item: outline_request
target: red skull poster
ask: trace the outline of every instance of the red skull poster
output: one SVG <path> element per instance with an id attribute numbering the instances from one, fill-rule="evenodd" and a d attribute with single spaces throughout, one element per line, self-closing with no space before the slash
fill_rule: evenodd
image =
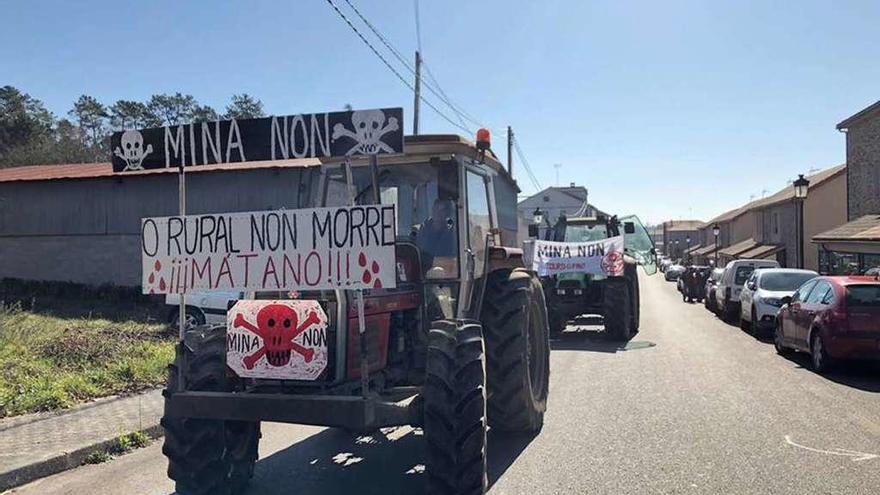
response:
<path id="1" fill-rule="evenodd" d="M 546 276 L 564 273 L 585 273 L 597 276 L 622 276 L 624 271 L 624 236 L 617 236 L 592 242 L 558 242 L 537 240 L 525 244 L 526 257 L 531 259 L 533 269 L 541 276 Z"/>
<path id="2" fill-rule="evenodd" d="M 328 364 L 327 335 L 328 317 L 317 301 L 309 300 L 246 300 L 237 302 L 227 313 L 227 363 L 238 376 L 252 378 L 306 380 L 316 380 Z"/>

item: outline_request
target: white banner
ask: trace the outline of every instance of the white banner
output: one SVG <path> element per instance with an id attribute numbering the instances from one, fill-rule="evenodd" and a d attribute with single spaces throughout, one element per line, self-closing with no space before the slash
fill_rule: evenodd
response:
<path id="1" fill-rule="evenodd" d="M 624 242 L 623 235 L 602 240 L 590 242 L 558 242 L 538 240 L 528 243 L 526 256 L 531 258 L 533 270 L 537 272 L 540 277 L 572 272 L 606 276 L 622 276 L 624 272 Z"/>
<path id="2" fill-rule="evenodd" d="M 186 293 L 192 290 L 281 290 L 394 288 L 396 284 L 395 242 L 396 226 L 394 207 L 390 205 L 366 205 L 361 206 L 179 216 L 142 219 L 141 235 L 143 264 L 142 285 L 144 294 Z"/>
<path id="3" fill-rule="evenodd" d="M 316 380 L 328 365 L 327 334 L 328 318 L 318 302 L 313 300 L 244 300 L 236 303 L 227 313 L 227 365 L 241 377 L 275 379 Z"/>

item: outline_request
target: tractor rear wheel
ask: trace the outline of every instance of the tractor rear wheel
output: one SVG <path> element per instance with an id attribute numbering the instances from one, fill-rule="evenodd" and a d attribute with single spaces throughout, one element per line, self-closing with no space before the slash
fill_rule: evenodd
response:
<path id="1" fill-rule="evenodd" d="M 605 280 L 604 292 L 604 319 L 606 336 L 611 340 L 628 341 L 632 336 L 632 289 L 628 280 L 623 277 L 610 277 Z"/>
<path id="2" fill-rule="evenodd" d="M 639 332 L 640 320 L 640 293 L 637 269 L 638 265 L 626 263 L 624 274 L 630 284 L 632 291 L 631 334 L 634 335 Z"/>
<path id="3" fill-rule="evenodd" d="M 481 317 L 486 338 L 489 424 L 493 428 L 506 431 L 535 432 L 542 428 L 549 386 L 549 346 L 548 325 L 544 293 L 540 282 L 524 269 L 494 271 L 489 277 Z"/>
<path id="4" fill-rule="evenodd" d="M 220 494 L 229 495 L 242 492 L 253 475 L 260 435 L 260 422 L 228 421 L 166 416 L 160 421 L 165 431 L 165 439 L 162 451 L 169 460 L 168 476 L 176 482 L 176 492 L 182 495 Z M 196 391 L 227 391 L 226 374 L 226 339 L 224 326 L 200 326 L 186 333 L 186 344 L 179 352 L 185 353 L 184 359 L 186 366 L 184 373 L 186 389 Z M 166 397 L 177 391 L 179 362 L 169 366 L 169 378 L 164 393 Z"/>
<path id="5" fill-rule="evenodd" d="M 484 494 L 487 488 L 486 443 L 487 420 L 484 341 L 480 324 L 470 320 L 439 320 L 432 323 L 429 333 L 426 366 L 426 382 L 423 390 L 424 410 L 423 428 L 426 442 L 427 493 L 431 495 L 447 495 Z"/>

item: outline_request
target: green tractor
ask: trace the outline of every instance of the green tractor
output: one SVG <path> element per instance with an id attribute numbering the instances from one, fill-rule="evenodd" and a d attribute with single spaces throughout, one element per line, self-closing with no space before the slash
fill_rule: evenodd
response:
<path id="1" fill-rule="evenodd" d="M 606 276 L 575 272 L 546 276 L 541 279 L 545 292 L 551 337 L 560 337 L 568 322 L 583 315 L 600 315 L 604 324 L 604 336 L 610 340 L 628 341 L 638 332 L 640 319 L 639 308 L 640 295 L 637 266 L 641 265 L 648 275 L 656 274 L 656 252 L 649 234 L 636 216 L 619 217 L 615 216 L 579 217 L 567 218 L 562 214 L 555 224 L 546 231 L 545 240 L 560 242 L 591 242 L 624 235 L 624 271 L 622 276 Z"/>

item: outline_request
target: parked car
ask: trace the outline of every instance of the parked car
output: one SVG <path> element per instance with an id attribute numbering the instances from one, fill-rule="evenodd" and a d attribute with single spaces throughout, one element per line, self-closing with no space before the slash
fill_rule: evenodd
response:
<path id="1" fill-rule="evenodd" d="M 710 312 L 717 312 L 717 305 L 715 299 L 715 289 L 724 271 L 724 268 L 713 268 L 706 280 L 705 285 L 705 290 L 704 305 Z"/>
<path id="2" fill-rule="evenodd" d="M 880 267 L 874 267 L 865 271 L 864 275 L 867 276 L 876 277 L 880 277 Z"/>
<path id="3" fill-rule="evenodd" d="M 678 265 L 671 265 L 667 267 L 664 273 L 665 279 L 667 281 L 677 281 L 681 275 L 685 271 L 685 267 Z"/>
<path id="4" fill-rule="evenodd" d="M 775 326 L 777 313 L 782 305 L 782 297 L 792 296 L 797 289 L 807 281 L 818 276 L 816 271 L 784 268 L 768 269 L 761 268 L 754 271 L 745 284 L 740 295 L 740 328 L 756 335 L 762 334 L 766 330 L 772 330 Z"/>
<path id="5" fill-rule="evenodd" d="M 661 272 L 665 272 L 673 263 L 669 258 L 662 258 L 659 263 L 659 267 Z"/>
<path id="6" fill-rule="evenodd" d="M 226 324 L 227 310 L 244 295 L 240 292 L 220 291 L 209 292 L 193 292 L 186 294 L 186 302 L 185 325 L 188 330 L 204 324 Z M 165 302 L 170 308 L 168 315 L 168 323 L 175 326 L 178 320 L 180 300 L 179 294 L 167 294 Z"/>
<path id="7" fill-rule="evenodd" d="M 715 300 L 718 310 L 718 314 L 726 321 L 732 320 L 738 314 L 740 307 L 740 293 L 743 286 L 755 269 L 762 268 L 779 268 L 779 263 L 774 260 L 748 259 L 738 259 L 728 263 L 715 289 Z"/>
<path id="8" fill-rule="evenodd" d="M 785 354 L 792 349 L 809 353 L 813 370 L 823 373 L 838 360 L 851 359 L 880 359 L 880 282 L 875 277 L 857 276 L 825 276 L 815 278 L 802 285 L 792 296 L 783 298 L 784 305 L 778 314 L 774 342 L 778 354 Z"/>

